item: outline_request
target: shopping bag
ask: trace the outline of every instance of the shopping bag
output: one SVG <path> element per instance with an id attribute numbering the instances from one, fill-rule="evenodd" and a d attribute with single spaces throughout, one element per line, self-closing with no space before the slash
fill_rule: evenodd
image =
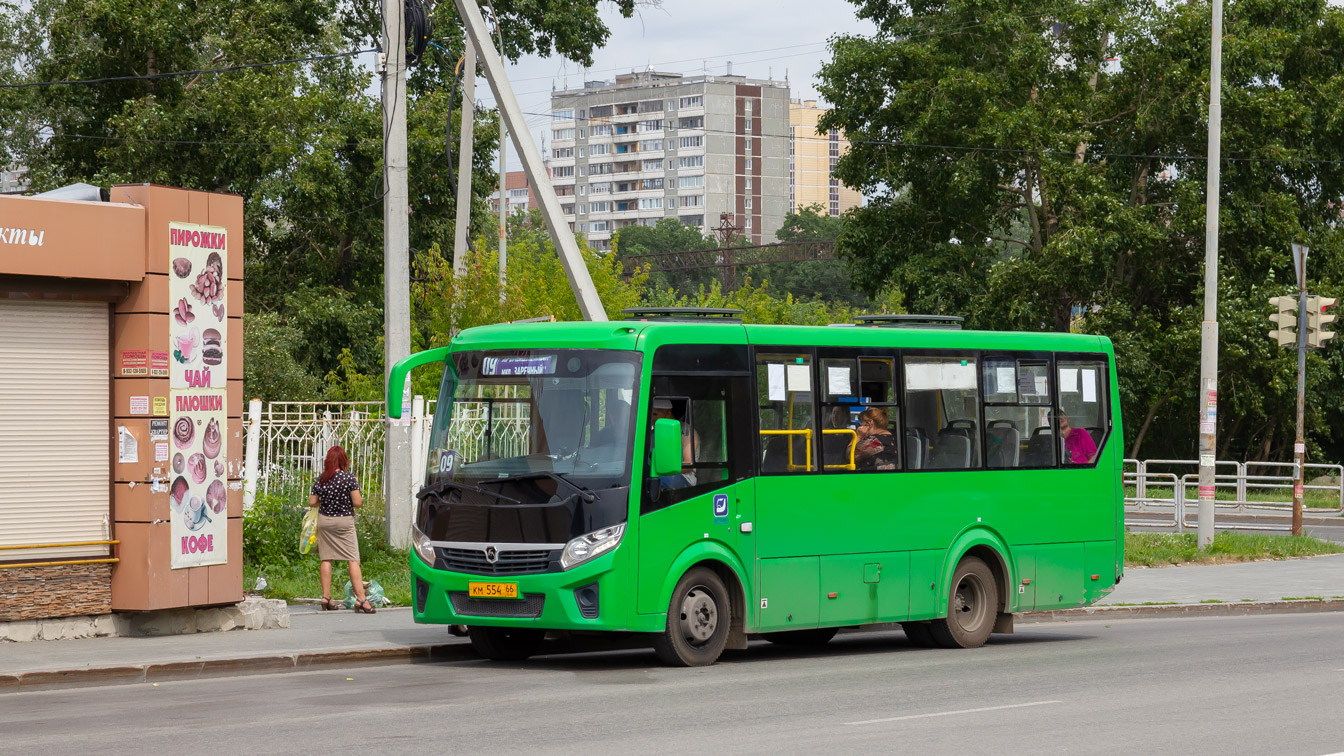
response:
<path id="1" fill-rule="evenodd" d="M 313 507 L 309 507 L 303 518 L 299 542 L 299 553 L 303 555 L 309 554 L 315 547 L 317 536 L 318 508 Z"/>
<path id="2" fill-rule="evenodd" d="M 374 608 L 380 607 L 387 603 L 383 587 L 375 580 L 364 581 L 364 586 L 366 598 Z M 353 609 L 358 602 L 354 595 L 352 583 L 348 579 L 344 587 L 345 595 L 344 604 L 347 609 Z"/>

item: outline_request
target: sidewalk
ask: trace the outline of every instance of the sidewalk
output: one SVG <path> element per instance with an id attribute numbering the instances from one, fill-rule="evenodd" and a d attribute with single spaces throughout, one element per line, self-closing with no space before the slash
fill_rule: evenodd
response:
<path id="1" fill-rule="evenodd" d="M 347 611 L 321 612 L 307 606 L 292 606 L 290 629 L 222 632 L 160 637 L 124 637 L 0 644 L 0 693 L 68 686 L 111 684 L 299 670 L 321 666 L 463 660 L 477 658 L 465 638 L 450 636 L 443 625 L 415 625 L 408 608 L 389 608 L 370 616 Z M 1344 554 L 1293 560 L 1161 568 L 1130 568 L 1114 592 L 1093 608 L 1019 615 L 1022 624 L 1077 619 L 1179 616 L 1287 611 L 1328 611 L 1344 609 L 1344 601 L 1333 598 L 1344 595 L 1344 558 Z M 1323 600 L 1284 602 L 1306 596 Z M 1220 601 L 1228 604 L 1201 604 L 1205 601 Z"/>

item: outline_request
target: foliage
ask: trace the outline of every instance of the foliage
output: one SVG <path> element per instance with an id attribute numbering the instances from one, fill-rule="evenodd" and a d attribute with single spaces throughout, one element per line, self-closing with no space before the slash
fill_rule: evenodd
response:
<path id="1" fill-rule="evenodd" d="M 306 498 L 299 502 L 295 497 L 258 494 L 252 506 L 243 511 L 243 555 L 245 564 L 262 565 L 287 565 L 303 558 L 298 552 L 299 538 L 307 502 Z"/>
<path id="2" fill-rule="evenodd" d="M 0 90 L 0 164 L 26 164 L 37 191 L 81 180 L 98 185 L 148 182 L 242 195 L 245 205 L 246 312 L 275 314 L 276 323 L 300 332 L 283 336 L 294 361 L 317 380 L 352 360 L 358 372 L 382 373 L 382 353 L 375 340 L 382 323 L 382 105 L 372 93 L 372 73 L 355 57 L 342 57 L 312 62 L 259 67 L 219 74 Z M 329 55 L 379 46 L 378 3 L 337 3 L 330 0 L 211 0 L 192 2 L 103 0 L 0 2 L 0 80 L 45 81 L 122 77 Z M 452 2 L 434 4 L 436 49 L 409 74 L 407 102 L 391 103 L 407 113 L 411 250 L 452 248 L 454 190 L 445 148 L 445 128 L 457 135 L 462 96 L 447 110 L 454 66 L 463 50 L 461 29 Z M 595 0 L 501 0 L 490 7 L 500 18 L 506 56 L 558 53 L 585 64 L 609 34 Z M 472 191 L 476 228 L 488 228 L 483 199 L 497 183 L 493 168 L 499 131 L 495 113 L 477 113 Z M 248 393 L 269 395 L 283 386 L 307 392 L 312 383 L 289 374 L 279 385 L 249 384 Z M 633 14 L 634 0 L 608 0 L 624 16 Z M 289 371 L 292 365 L 271 352 L 271 362 Z"/>
<path id="3" fill-rule="evenodd" d="M 1193 458 L 1197 450 L 1197 370 L 1202 317 L 1209 39 L 1207 2 L 959 0 L 894 4 L 855 0 L 859 15 L 877 25 L 875 36 L 837 36 L 818 89 L 836 105 L 820 124 L 847 132 L 853 143 L 835 171 L 841 181 L 866 193 L 868 205 L 850 212 L 840 248 L 867 291 L 895 285 L 914 311 L 965 314 L 973 326 L 994 329 L 1085 331 L 1110 336 L 1117 349 L 1128 456 Z M 1289 243 L 1302 240 L 1313 248 L 1312 289 L 1336 296 L 1344 283 L 1344 243 L 1338 224 L 1344 165 L 1337 93 L 1344 91 L 1344 11 L 1322 1 L 1229 0 L 1225 16 L 1219 301 L 1221 458 L 1285 459 L 1292 451 L 1295 362 L 1266 339 L 1268 298 L 1292 290 Z M 1326 388 L 1344 379 L 1338 348 L 1310 357 L 1308 397 L 1311 456 L 1344 457 L 1344 408 Z"/>
<path id="4" fill-rule="evenodd" d="M 788 293 L 781 295 L 774 294 L 768 281 L 757 286 L 749 277 L 741 286 L 730 292 L 724 292 L 717 281 L 690 294 L 679 295 L 672 289 L 651 292 L 647 301 L 651 306 L 678 306 L 728 308 L 743 309 L 743 322 L 750 323 L 809 325 L 824 325 L 853 322 L 854 316 L 872 311 L 870 307 L 855 309 L 844 303 L 814 299 L 799 299 Z M 874 302 L 881 312 L 902 312 L 899 292 L 886 289 Z"/>
<path id="5" fill-rule="evenodd" d="M 260 398 L 265 402 L 281 400 L 294 401 L 311 401 L 320 398 L 322 386 L 295 358 L 304 334 L 298 329 L 282 321 L 276 313 L 243 313 L 243 339 L 244 351 L 243 372 L 244 382 L 250 398 Z"/>
<path id="6" fill-rule="evenodd" d="M 703 235 L 698 228 L 683 224 L 677 218 L 662 218 L 653 226 L 632 225 L 618 230 L 612 240 L 612 254 L 627 268 L 635 267 L 629 259 L 633 255 L 641 255 L 715 249 L 718 245 L 715 239 Z M 715 280 L 718 274 L 715 270 L 707 268 L 670 272 L 649 272 L 649 285 L 655 289 L 675 288 L 679 291 L 694 290 Z M 633 261 L 640 265 L 649 266 L 649 261 Z"/>
<path id="7" fill-rule="evenodd" d="M 1125 560 L 1127 566 L 1143 566 L 1150 567 L 1197 563 L 1210 563 L 1294 558 L 1344 552 L 1344 545 L 1305 536 L 1275 535 L 1253 535 L 1230 532 L 1217 532 L 1210 547 L 1202 551 L 1198 549 L 1196 533 L 1169 534 L 1128 532 L 1125 536 Z"/>
<path id="8" fill-rule="evenodd" d="M 845 218 L 830 216 L 820 204 L 813 204 L 802 208 L 795 212 L 788 212 L 781 227 L 776 233 L 776 237 L 779 241 L 786 242 L 794 241 L 803 242 L 826 241 L 833 242 L 839 239 L 845 228 Z"/>

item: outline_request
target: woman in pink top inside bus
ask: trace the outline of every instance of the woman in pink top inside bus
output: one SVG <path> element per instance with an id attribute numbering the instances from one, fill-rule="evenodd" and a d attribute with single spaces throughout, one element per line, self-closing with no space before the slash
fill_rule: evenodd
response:
<path id="1" fill-rule="evenodd" d="M 1061 436 L 1064 438 L 1065 464 L 1090 464 L 1094 461 L 1097 454 L 1097 449 L 1093 440 L 1085 429 L 1071 427 L 1070 418 L 1061 412 L 1058 419 Z"/>

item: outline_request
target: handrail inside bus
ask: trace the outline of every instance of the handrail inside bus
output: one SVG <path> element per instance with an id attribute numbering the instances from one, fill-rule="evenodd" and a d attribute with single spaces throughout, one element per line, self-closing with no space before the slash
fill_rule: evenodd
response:
<path id="1" fill-rule="evenodd" d="M 800 466 L 794 463 L 793 444 L 788 444 L 788 460 L 787 467 L 789 471 L 807 471 L 811 469 L 812 429 L 800 429 L 798 430 L 762 430 L 758 432 L 763 436 L 791 436 L 802 435 L 805 440 L 805 464 Z"/>
<path id="2" fill-rule="evenodd" d="M 853 437 L 848 446 L 849 454 L 849 460 L 848 464 L 841 464 L 823 465 L 824 469 L 840 469 L 852 471 L 856 470 L 855 456 L 858 439 L 857 432 L 852 429 L 822 429 L 823 436 L 828 435 L 848 434 Z"/>

